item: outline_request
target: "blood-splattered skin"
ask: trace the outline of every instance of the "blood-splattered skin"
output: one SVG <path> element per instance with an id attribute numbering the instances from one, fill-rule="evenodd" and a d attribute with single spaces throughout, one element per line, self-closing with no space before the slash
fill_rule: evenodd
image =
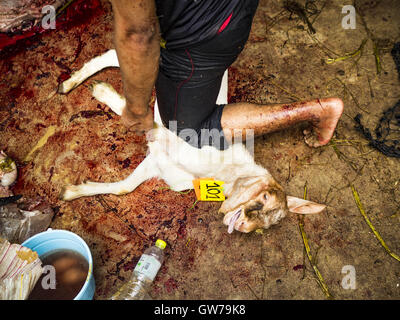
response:
<path id="1" fill-rule="evenodd" d="M 231 135 L 232 130 L 243 129 L 243 139 L 245 139 L 246 129 L 253 129 L 256 136 L 288 128 L 300 122 L 310 122 L 312 128 L 304 130 L 305 137 L 305 141 L 309 146 L 318 147 L 327 144 L 331 139 L 339 119 L 343 111 L 343 102 L 337 98 L 326 98 L 303 102 L 299 102 L 288 104 L 259 105 L 248 103 L 239 103 L 227 105 L 224 109 L 221 122 L 224 133 L 228 140 Z"/>

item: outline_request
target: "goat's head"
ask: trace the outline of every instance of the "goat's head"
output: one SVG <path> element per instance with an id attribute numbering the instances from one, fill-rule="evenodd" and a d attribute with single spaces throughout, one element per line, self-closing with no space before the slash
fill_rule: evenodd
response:
<path id="1" fill-rule="evenodd" d="M 247 233 L 257 229 L 263 228 L 267 229 L 272 225 L 277 223 L 290 212 L 303 214 L 320 213 L 326 206 L 317 203 L 286 195 L 282 187 L 276 181 L 273 177 L 266 175 L 267 176 L 247 177 L 243 177 L 236 180 L 228 197 L 222 205 L 219 211 L 224 214 L 224 224 L 228 225 L 228 232 L 230 233 L 235 229 L 238 231 Z"/>

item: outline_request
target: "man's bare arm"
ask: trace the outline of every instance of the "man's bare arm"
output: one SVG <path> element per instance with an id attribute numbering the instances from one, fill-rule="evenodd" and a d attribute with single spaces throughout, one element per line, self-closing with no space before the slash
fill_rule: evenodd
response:
<path id="1" fill-rule="evenodd" d="M 155 0 L 111 0 L 114 14 L 114 41 L 122 74 L 122 78 L 124 87 L 124 93 L 127 103 L 125 113 L 122 117 L 129 118 L 133 124 L 135 119 L 139 119 L 149 118 L 148 113 L 148 105 L 157 75 L 159 62 L 160 48 L 160 36 L 159 25 L 156 13 Z"/>

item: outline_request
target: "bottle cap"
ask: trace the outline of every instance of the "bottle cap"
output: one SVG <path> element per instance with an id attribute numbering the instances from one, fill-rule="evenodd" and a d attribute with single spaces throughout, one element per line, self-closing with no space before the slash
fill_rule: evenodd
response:
<path id="1" fill-rule="evenodd" d="M 158 248 L 163 249 L 161 250 L 165 249 L 166 245 L 166 242 L 160 239 L 158 239 L 155 244 Z"/>

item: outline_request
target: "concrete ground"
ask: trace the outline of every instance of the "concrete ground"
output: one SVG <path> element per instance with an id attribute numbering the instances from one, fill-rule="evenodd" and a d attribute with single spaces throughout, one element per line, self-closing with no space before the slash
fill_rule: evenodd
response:
<path id="1" fill-rule="evenodd" d="M 28 42 L 0 52 L 0 147 L 19 163 L 19 178 L 13 189 L 15 194 L 44 196 L 57 212 L 51 227 L 70 230 L 81 236 L 88 244 L 93 254 L 96 285 L 95 299 L 107 299 L 117 288 L 128 280 L 142 252 L 159 237 L 168 243 L 165 262 L 156 278 L 150 294 L 155 299 L 327 299 L 327 294 L 318 283 L 314 270 L 306 255 L 298 217 L 293 215 L 262 233 L 228 233 L 218 212 L 219 203 L 203 202 L 195 203 L 195 193 L 182 194 L 171 191 L 163 181 L 153 179 L 144 183 L 132 193 L 122 196 L 107 195 L 83 198 L 68 203 L 57 199 L 63 185 L 85 181 L 115 181 L 126 177 L 144 158 L 147 150 L 145 138 L 126 131 L 115 114 L 91 97 L 88 85 L 94 80 L 106 81 L 122 92 L 120 69 L 108 69 L 94 76 L 68 95 L 53 94 L 59 82 L 90 59 L 112 47 L 112 14 L 110 4 L 101 0 L 101 10 L 94 11 L 82 21 L 33 38 Z M 330 294 L 336 299 L 400 299 L 400 262 L 389 255 L 374 235 L 356 205 L 351 186 L 357 191 L 366 214 L 389 248 L 400 255 L 400 160 L 388 157 L 370 147 L 365 139 L 355 128 L 354 116 L 361 112 L 364 126 L 374 129 L 383 111 L 392 106 L 400 99 L 400 81 L 390 50 L 400 39 L 400 6 L 396 0 L 358 0 L 359 11 L 355 29 L 342 29 L 342 7 L 351 1 L 307 1 L 318 9 L 310 18 L 317 33 L 311 34 L 307 25 L 296 15 L 283 8 L 283 1 L 261 0 L 254 21 L 250 38 L 243 52 L 229 71 L 229 98 L 231 102 L 244 101 L 260 103 L 288 102 L 333 96 L 343 98 L 345 109 L 331 144 L 314 150 L 304 143 L 302 133 L 303 125 L 257 138 L 255 144 L 255 160 L 267 168 L 291 195 L 302 197 L 307 185 L 307 199 L 327 204 L 328 208 L 321 214 L 304 217 L 304 229 L 313 258 L 313 263 L 319 271 Z M 23 162 L 26 156 L 50 127 L 54 132 L 29 161 Z M 354 271 L 355 288 L 345 289 L 341 282 L 352 274 L 348 270 Z M 372 38 L 378 46 L 382 70 L 377 72 Z M 350 58 L 329 63 L 328 58 L 335 59 L 357 51 L 365 39 L 361 52 Z"/>

